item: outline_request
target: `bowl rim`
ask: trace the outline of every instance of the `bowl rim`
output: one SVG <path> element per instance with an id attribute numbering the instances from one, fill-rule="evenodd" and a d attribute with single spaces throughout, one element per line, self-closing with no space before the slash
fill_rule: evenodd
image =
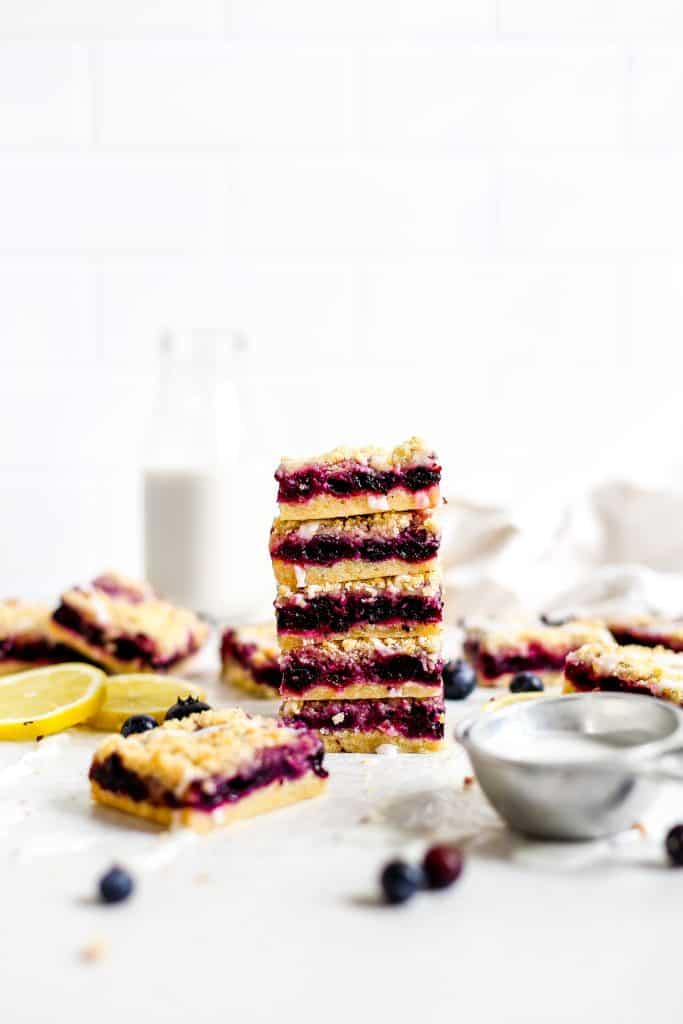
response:
<path id="1" fill-rule="evenodd" d="M 492 714 L 480 710 L 460 720 L 455 726 L 455 737 L 468 753 L 498 764 L 536 771 L 615 771 L 637 765 L 642 761 L 665 755 L 683 746 L 683 710 L 671 703 L 649 695 L 606 691 L 590 691 L 582 693 L 549 695 L 540 697 L 534 701 L 511 704 L 496 711 Z M 482 745 L 472 733 L 477 725 L 513 717 L 522 711 L 533 714 L 533 709 L 543 704 L 571 701 L 585 701 L 593 699 L 606 700 L 650 702 L 655 701 L 668 712 L 677 724 L 670 735 L 661 739 L 656 739 L 613 751 L 608 756 L 591 759 L 552 761 L 538 761 L 497 753 Z"/>

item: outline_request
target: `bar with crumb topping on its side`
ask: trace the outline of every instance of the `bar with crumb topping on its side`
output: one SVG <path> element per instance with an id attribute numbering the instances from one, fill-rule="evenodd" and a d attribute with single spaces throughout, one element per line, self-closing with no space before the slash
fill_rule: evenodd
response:
<path id="1" fill-rule="evenodd" d="M 443 616 L 443 591 L 439 572 L 429 572 L 325 584 L 313 584 L 299 591 L 283 585 L 278 588 L 275 609 L 279 643 L 283 650 L 311 643 L 350 637 L 423 636 L 439 634 Z"/>
<path id="2" fill-rule="evenodd" d="M 443 662 L 439 637 L 387 638 L 349 638 L 339 641 L 324 641 L 320 644 L 297 647 L 283 652 L 280 662 L 282 677 L 280 695 L 310 700 L 409 697 L 420 698 L 435 697 L 441 694 Z"/>
<path id="3" fill-rule="evenodd" d="M 274 573 L 278 583 L 293 589 L 299 589 L 311 584 L 322 584 L 434 571 L 436 565 L 440 542 L 440 528 L 438 517 L 433 510 L 424 511 L 392 512 L 346 518 L 299 521 L 276 519 L 271 529 L 270 550 Z"/>
<path id="4" fill-rule="evenodd" d="M 156 729 L 124 737 L 117 735 L 108 737 L 95 752 L 89 775 L 93 799 L 100 803 L 165 826 L 182 825 L 202 832 L 315 796 L 325 790 L 327 773 L 323 766 L 324 748 L 316 734 L 302 726 L 293 728 L 261 716 L 250 715 L 238 708 L 200 712 L 180 720 L 168 721 Z"/>
<path id="5" fill-rule="evenodd" d="M 113 573 L 108 573 L 85 585 L 73 587 L 62 594 L 59 605 L 53 613 L 48 626 L 49 635 L 56 641 L 73 648 L 85 658 L 111 673 L 158 672 L 176 671 L 201 649 L 208 636 L 208 627 L 192 611 L 178 607 L 157 597 L 148 585 Z"/>
<path id="6" fill-rule="evenodd" d="M 390 745 L 407 752 L 415 753 L 440 750 L 444 746 L 445 716 L 443 696 L 426 699 L 403 698 L 356 700 L 285 700 L 280 711 L 281 722 L 316 730 L 327 752 L 374 753 L 381 746 Z"/>
<path id="7" fill-rule="evenodd" d="M 53 664 L 83 660 L 77 651 L 65 644 L 53 639 L 49 631 L 50 608 L 46 605 L 15 599 L 0 600 L 0 675 L 4 675 Z"/>
<path id="8" fill-rule="evenodd" d="M 257 697 L 268 699 L 275 699 L 279 696 L 280 678 L 279 657 L 280 651 L 273 622 L 248 626 L 229 627 L 224 630 L 221 639 L 221 649 L 222 677 L 223 681 Z"/>
<path id="9" fill-rule="evenodd" d="M 570 652 L 588 642 L 610 642 L 612 638 L 602 623 L 577 619 L 558 625 L 547 625 L 541 622 L 483 622 L 466 624 L 464 654 L 476 670 L 479 686 L 505 687 L 518 672 L 530 672 L 539 675 L 546 685 L 561 684 L 565 661 Z"/>
<path id="10" fill-rule="evenodd" d="M 592 643 L 583 646 L 568 655 L 564 668 L 566 692 L 583 692 L 595 690 L 649 695 L 683 706 L 683 653 L 675 652 L 663 647 L 654 648 L 634 645 L 621 646 L 614 643 Z"/>
<path id="11" fill-rule="evenodd" d="M 376 512 L 397 511 L 435 507 L 440 503 L 441 466 L 434 451 L 420 438 L 414 437 L 390 450 L 370 446 L 353 448 L 340 447 L 318 456 L 301 459 L 284 458 L 274 474 L 278 484 L 278 500 L 281 517 L 298 520 L 364 515 Z"/>
<path id="12" fill-rule="evenodd" d="M 683 652 L 683 618 L 670 618 L 642 613 L 644 614 L 625 614 L 617 616 L 607 616 L 606 625 L 616 642 L 621 645 L 627 645 L 631 644 L 650 647 L 661 646 L 677 652 Z"/>

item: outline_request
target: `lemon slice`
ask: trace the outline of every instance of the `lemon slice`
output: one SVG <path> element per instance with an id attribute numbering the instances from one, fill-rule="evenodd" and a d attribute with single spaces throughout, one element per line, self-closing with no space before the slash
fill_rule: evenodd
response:
<path id="1" fill-rule="evenodd" d="M 123 723 L 132 715 L 147 714 L 162 722 L 167 710 L 181 697 L 193 696 L 201 700 L 206 695 L 201 688 L 178 677 L 166 676 L 156 676 L 150 673 L 135 673 L 110 676 L 105 681 L 106 691 L 104 701 L 88 724 L 92 728 L 105 731 L 119 731 Z"/>
<path id="2" fill-rule="evenodd" d="M 548 695 L 542 691 L 537 692 L 513 693 L 489 700 L 482 708 L 483 711 L 495 711 L 512 704 L 525 701 L 534 700 Z"/>
<path id="3" fill-rule="evenodd" d="M 106 674 L 93 666 L 77 663 L 65 663 L 9 675 L 0 680 L 0 740 L 25 740 L 56 733 L 86 720 L 96 713 L 104 699 Z"/>

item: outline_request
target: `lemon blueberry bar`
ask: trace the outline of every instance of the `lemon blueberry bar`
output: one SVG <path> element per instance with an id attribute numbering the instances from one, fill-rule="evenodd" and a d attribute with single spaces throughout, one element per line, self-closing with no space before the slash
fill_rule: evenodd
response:
<path id="1" fill-rule="evenodd" d="M 393 638 L 364 637 L 333 641 L 299 647 L 283 652 L 280 662 L 282 677 L 280 693 L 284 697 L 297 697 L 308 700 L 408 697 L 426 698 L 440 695 L 443 663 L 439 637 Z"/>
<path id="2" fill-rule="evenodd" d="M 280 646 L 285 649 L 323 640 L 365 636 L 435 635 L 440 632 L 443 613 L 443 594 L 439 572 L 428 572 L 337 583 L 312 584 L 300 591 L 281 584 L 274 606 Z"/>
<path id="3" fill-rule="evenodd" d="M 507 686 L 515 674 L 527 671 L 537 674 L 547 684 L 561 683 L 565 661 L 570 652 L 589 642 L 611 642 L 611 635 L 601 623 L 581 620 L 572 620 L 560 625 L 547 625 L 540 622 L 524 623 L 472 623 L 466 627 L 464 650 L 466 656 L 476 671 L 479 684 L 485 686 Z"/>
<path id="4" fill-rule="evenodd" d="M 260 716 L 252 716 L 237 708 L 208 710 L 177 720 L 166 721 L 161 727 L 123 737 L 117 734 L 106 739 L 95 753 L 89 773 L 93 798 L 98 802 L 167 826 L 179 824 L 203 831 L 284 806 L 320 794 L 326 786 L 327 773 L 323 766 L 323 745 L 314 733 L 301 727 L 295 729 Z"/>
<path id="5" fill-rule="evenodd" d="M 644 694 L 665 699 L 683 706 L 683 654 L 661 647 L 654 648 L 634 645 L 623 646 L 613 643 L 590 643 L 568 655 L 565 665 L 566 691 L 619 691 Z"/>
<path id="6" fill-rule="evenodd" d="M 276 519 L 271 529 L 270 552 L 277 583 L 296 589 L 311 584 L 321 584 L 431 571 L 435 568 L 440 541 L 440 527 L 433 510 L 419 511 L 391 512 L 345 518 L 335 518 L 303 521 Z"/>
<path id="7" fill-rule="evenodd" d="M 307 727 L 316 731 L 328 752 L 371 753 L 384 744 L 390 744 L 408 752 L 434 751 L 443 747 L 445 718 L 443 696 L 437 696 L 426 699 L 403 698 L 352 700 L 285 700 L 281 706 L 280 717 L 283 723 Z"/>
<path id="8" fill-rule="evenodd" d="M 623 645 L 634 644 L 649 647 L 662 646 L 674 651 L 683 651 L 683 618 L 672 619 L 646 614 L 633 614 L 612 617 L 607 619 L 606 625 L 617 643 Z"/>
<path id="9" fill-rule="evenodd" d="M 47 605 L 31 603 L 16 599 L 7 599 L 0 602 L 0 674 L 7 674 L 54 663 L 79 660 L 78 654 L 63 644 L 53 641 L 48 632 L 50 610 Z"/>
<path id="10" fill-rule="evenodd" d="M 109 572 L 86 585 L 73 587 L 62 594 L 59 605 L 53 613 L 49 625 L 50 636 L 73 648 L 86 658 L 110 672 L 167 671 L 178 669 L 183 662 L 199 650 L 207 638 L 209 628 L 190 611 L 177 607 L 158 598 L 147 585 Z"/>
<path id="11" fill-rule="evenodd" d="M 280 513 L 283 518 L 304 519 L 360 515 L 393 510 L 397 511 L 432 507 L 439 504 L 441 467 L 434 452 L 419 438 L 414 437 L 390 451 L 371 446 L 355 448 L 340 447 L 319 456 L 301 459 L 283 459 L 276 472 Z"/>
<path id="12" fill-rule="evenodd" d="M 279 694 L 280 680 L 281 674 L 278 660 L 280 651 L 273 622 L 251 626 L 231 627 L 224 629 L 221 640 L 222 677 L 224 681 L 258 697 L 277 698 Z"/>

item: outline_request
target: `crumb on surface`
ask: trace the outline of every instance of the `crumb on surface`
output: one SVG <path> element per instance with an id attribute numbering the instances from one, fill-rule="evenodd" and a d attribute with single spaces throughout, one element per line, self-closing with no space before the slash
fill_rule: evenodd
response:
<path id="1" fill-rule="evenodd" d="M 90 963 L 95 963 L 101 961 L 106 956 L 108 945 L 102 940 L 96 940 L 83 947 L 80 951 L 80 957 L 83 962 Z"/>
<path id="2" fill-rule="evenodd" d="M 468 788 L 473 785 L 475 780 L 473 775 L 465 775 L 463 782 L 463 787 Z"/>
<path id="3" fill-rule="evenodd" d="M 637 831 L 643 838 L 647 836 L 648 831 L 645 825 L 641 822 L 636 822 L 631 826 L 632 830 Z"/>

